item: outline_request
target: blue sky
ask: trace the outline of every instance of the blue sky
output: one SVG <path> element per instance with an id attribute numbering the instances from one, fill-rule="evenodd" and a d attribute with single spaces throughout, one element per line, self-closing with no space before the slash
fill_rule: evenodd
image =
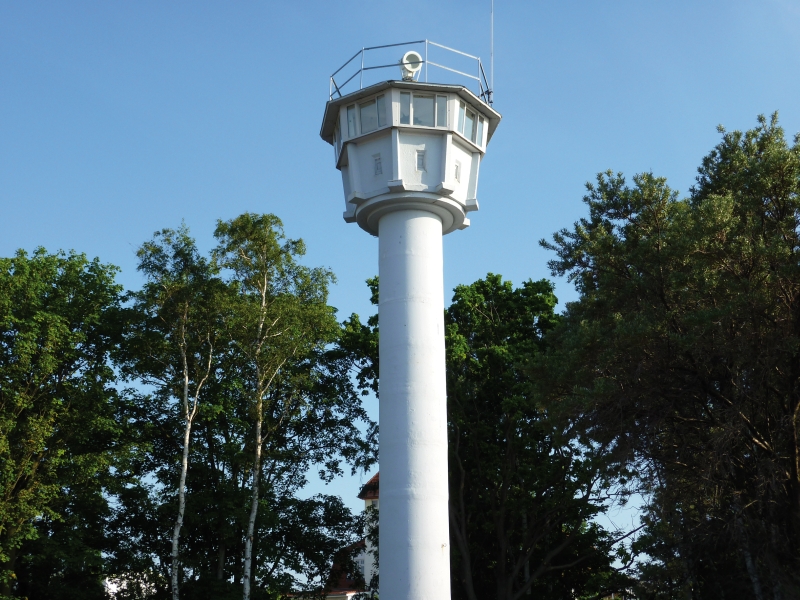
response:
<path id="1" fill-rule="evenodd" d="M 210 249 L 216 219 L 229 219 L 245 211 L 274 213 L 283 219 L 288 236 L 304 238 L 308 247 L 307 264 L 329 266 L 339 278 L 331 299 L 342 315 L 371 313 L 365 279 L 377 273 L 377 240 L 342 219 L 341 181 L 329 147 L 318 134 L 328 90 L 328 76 L 360 47 L 426 38 L 489 59 L 489 0 L 375 2 L 12 2 L 0 0 L 0 255 L 8 256 L 18 248 L 74 249 L 121 267 L 120 281 L 129 289 L 140 286 L 134 250 L 156 230 L 186 221 L 202 248 Z M 718 141 L 717 124 L 736 130 L 753 127 L 757 114 L 778 111 L 790 137 L 800 130 L 800 0 L 586 1 L 495 1 L 495 108 L 504 116 L 482 166 L 479 193 L 481 210 L 471 215 L 472 227 L 445 238 L 445 295 L 449 300 L 453 286 L 496 272 L 515 282 L 548 277 L 547 254 L 536 242 L 584 215 L 583 185 L 600 171 L 655 172 L 684 194 L 693 182 L 700 160 Z M 354 506 L 359 477 L 329 486 Z M 559 280 L 556 293 L 563 302 L 576 298 L 571 286 Z"/>

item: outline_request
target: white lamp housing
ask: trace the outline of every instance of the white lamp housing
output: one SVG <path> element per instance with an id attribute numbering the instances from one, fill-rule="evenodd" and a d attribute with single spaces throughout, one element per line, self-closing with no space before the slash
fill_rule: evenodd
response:
<path id="1" fill-rule="evenodd" d="M 400 62 L 403 81 L 413 81 L 416 74 L 421 70 L 423 63 L 423 57 L 417 52 L 413 51 L 409 51 L 404 54 Z"/>

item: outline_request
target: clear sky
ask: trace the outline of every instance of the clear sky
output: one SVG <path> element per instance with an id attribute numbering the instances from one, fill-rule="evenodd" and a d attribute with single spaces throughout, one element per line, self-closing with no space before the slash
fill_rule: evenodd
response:
<path id="1" fill-rule="evenodd" d="M 344 220 L 341 181 L 330 147 L 318 137 L 331 73 L 361 47 L 426 38 L 489 59 L 489 0 L 374 2 L 45 2 L 0 0 L 0 256 L 21 248 L 74 249 L 121 267 L 120 282 L 130 289 L 140 286 L 134 250 L 158 228 L 177 227 L 184 218 L 203 249 L 210 249 L 216 219 L 230 219 L 245 211 L 276 213 L 284 222 L 287 234 L 307 241 L 307 264 L 329 266 L 339 278 L 331 299 L 342 315 L 371 313 L 365 279 L 377 273 L 377 240 Z M 454 286 L 496 272 L 515 282 L 548 277 L 547 254 L 536 242 L 584 215 L 583 184 L 606 168 L 632 175 L 646 170 L 667 178 L 672 187 L 686 194 L 702 157 L 719 141 L 716 125 L 740 130 L 755 126 L 757 114 L 778 111 L 790 137 L 800 130 L 800 0 L 544 1 L 495 0 L 495 108 L 504 116 L 482 165 L 479 192 L 480 212 L 471 214 L 472 227 L 445 238 L 445 297 Z M 359 477 L 329 486 L 355 507 Z M 559 280 L 556 293 L 563 302 L 576 298 L 570 286 Z"/>

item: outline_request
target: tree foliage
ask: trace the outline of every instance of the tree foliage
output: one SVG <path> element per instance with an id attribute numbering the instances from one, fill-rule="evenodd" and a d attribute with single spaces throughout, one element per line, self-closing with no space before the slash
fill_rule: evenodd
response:
<path id="1" fill-rule="evenodd" d="M 550 269 L 575 283 L 581 296 L 558 317 L 551 283 L 527 281 L 518 289 L 495 274 L 457 289 L 446 316 L 453 598 L 513 600 L 529 596 L 596 598 L 615 591 L 655 600 L 676 598 L 786 600 L 800 595 L 800 137 L 789 144 L 775 116 L 747 132 L 723 131 L 720 143 L 703 159 L 695 185 L 685 200 L 651 172 L 634 176 L 630 185 L 621 174 L 603 173 L 587 189 L 588 216 L 543 244 L 556 253 Z M 368 468 L 376 459 L 377 426 L 364 413 L 363 396 L 378 392 L 378 318 L 362 323 L 355 314 L 340 325 L 326 295 L 333 278 L 327 269 L 305 267 L 303 241 L 287 239 L 277 216 L 248 214 L 217 224 L 217 248 L 203 257 L 185 228 L 161 231 L 139 251 L 145 286 L 124 298 L 113 267 L 74 253 L 20 252 L 0 264 L 0 595 L 36 599 L 155 598 L 246 598 L 323 597 L 335 557 L 348 570 L 365 522 L 334 496 L 304 496 L 309 471 L 328 482 L 346 469 Z M 644 495 L 643 534 L 625 549 L 617 543 L 631 532 L 606 531 L 594 521 L 615 497 L 637 491 Z M 630 579 L 611 566 L 615 557 L 626 561 L 639 553 Z M 377 279 L 368 282 L 376 299 Z"/>
<path id="2" fill-rule="evenodd" d="M 102 534 L 95 527 L 79 528 L 79 522 L 103 515 L 109 510 L 103 492 L 104 477 L 113 461 L 112 449 L 121 441 L 113 410 L 116 398 L 115 377 L 108 356 L 120 340 L 118 313 L 121 289 L 113 280 L 117 269 L 74 253 L 50 254 L 40 247 L 31 256 L 20 250 L 13 258 L 0 259 L 0 548 L 2 594 L 37 591 L 52 598 L 64 597 L 59 590 L 68 583 L 82 590 L 80 597 L 96 597 L 104 591 L 96 584 L 101 562 Z"/>
<path id="3" fill-rule="evenodd" d="M 570 381 L 587 414 L 592 414 L 595 439 L 613 440 L 614 448 L 640 469 L 651 500 L 645 519 L 649 529 L 639 544 L 652 557 L 641 564 L 639 596 L 645 598 L 790 598 L 800 594 L 800 499 L 798 430 L 800 415 L 800 144 L 788 145 L 775 115 L 748 132 L 722 132 L 722 140 L 703 161 L 689 197 L 681 200 L 664 179 L 648 174 L 637 175 L 629 187 L 622 175 L 601 174 L 585 198 L 590 215 L 544 245 L 558 253 L 550 265 L 555 275 L 568 274 L 582 296 L 567 309 L 560 354 L 571 367 Z"/>
<path id="4" fill-rule="evenodd" d="M 267 598 L 324 588 L 333 556 L 358 539 L 361 523 L 338 498 L 325 494 L 306 499 L 302 494 L 309 470 L 315 468 L 325 482 L 340 474 L 347 462 L 355 468 L 371 464 L 375 450 L 359 428 L 373 429 L 350 377 L 352 361 L 340 342 L 343 333 L 327 300 L 328 270 L 307 268 L 296 260 L 305 252 L 302 241 L 284 239 L 280 221 L 275 216 L 246 214 L 217 226 L 218 245 L 209 260 L 201 258 L 186 230 L 160 232 L 140 250 L 141 268 L 151 280 L 136 297 L 128 342 L 127 373 L 154 386 L 150 395 L 139 392 L 129 418 L 140 425 L 143 453 L 138 480 L 122 492 L 111 527 L 127 535 L 114 560 L 116 581 L 129 591 L 119 597 L 168 597 L 171 547 L 163 532 L 173 529 L 180 508 L 182 479 L 185 475 L 185 518 L 181 528 L 179 582 L 183 598 L 241 598 L 249 547 L 250 597 Z M 187 405 L 186 389 L 198 403 Z M 186 451 L 186 470 L 181 465 L 182 449 Z"/>
<path id="5" fill-rule="evenodd" d="M 329 579 L 333 556 L 345 554 L 362 533 L 362 521 L 337 496 L 304 494 L 310 470 L 327 482 L 349 468 L 368 467 L 376 458 L 376 426 L 367 417 L 351 373 L 368 365 L 346 341 L 348 325 L 339 325 L 327 300 L 330 271 L 302 266 L 303 241 L 284 239 L 280 221 L 275 216 L 247 214 L 218 226 L 216 251 L 203 258 L 186 228 L 160 231 L 139 249 L 140 271 L 147 277 L 143 287 L 124 298 L 113 280 L 116 269 L 76 254 L 23 253 L 0 262 L 0 466 L 0 558 L 3 564 L 4 594 L 31 598 L 154 598 L 241 598 L 249 545 L 251 598 L 279 598 L 292 593 L 319 596 Z"/>
<path id="6" fill-rule="evenodd" d="M 609 563 L 613 538 L 590 519 L 603 510 L 601 483 L 605 483 L 601 453 L 583 440 L 577 422 L 554 417 L 547 409 L 531 375 L 531 365 L 545 349 L 545 334 L 558 324 L 552 284 L 546 281 L 527 281 L 517 289 L 497 275 L 489 274 L 485 279 L 456 288 L 452 303 L 446 312 L 446 333 L 450 474 L 450 526 L 453 543 L 453 598 L 513 600 L 532 594 L 555 598 L 569 598 L 599 591 L 613 575 Z"/>
<path id="7" fill-rule="evenodd" d="M 225 341 L 223 330 L 228 288 L 217 275 L 218 271 L 214 263 L 201 257 L 185 225 L 177 231 L 166 229 L 159 232 L 138 250 L 139 270 L 148 278 L 142 290 L 133 294 L 134 304 L 131 312 L 135 317 L 129 332 L 127 346 L 117 354 L 124 357 L 126 371 L 139 378 L 142 383 L 153 385 L 162 402 L 179 401 L 183 423 L 180 473 L 177 486 L 178 506 L 172 537 L 170 577 L 173 600 L 179 600 L 180 556 L 180 536 L 185 514 L 185 485 L 188 470 L 192 427 L 200 408 L 199 401 L 204 387 L 221 374 L 220 369 Z"/>

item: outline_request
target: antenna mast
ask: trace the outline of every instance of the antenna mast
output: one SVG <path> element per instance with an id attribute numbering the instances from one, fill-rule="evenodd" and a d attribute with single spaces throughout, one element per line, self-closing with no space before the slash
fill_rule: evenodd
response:
<path id="1" fill-rule="evenodd" d="M 493 9 L 494 5 L 494 0 L 491 0 L 490 27 L 490 86 L 491 90 L 490 95 L 490 104 L 492 100 L 493 102 L 494 86 L 493 77 L 494 73 L 493 50 L 493 31 L 494 13 Z"/>

